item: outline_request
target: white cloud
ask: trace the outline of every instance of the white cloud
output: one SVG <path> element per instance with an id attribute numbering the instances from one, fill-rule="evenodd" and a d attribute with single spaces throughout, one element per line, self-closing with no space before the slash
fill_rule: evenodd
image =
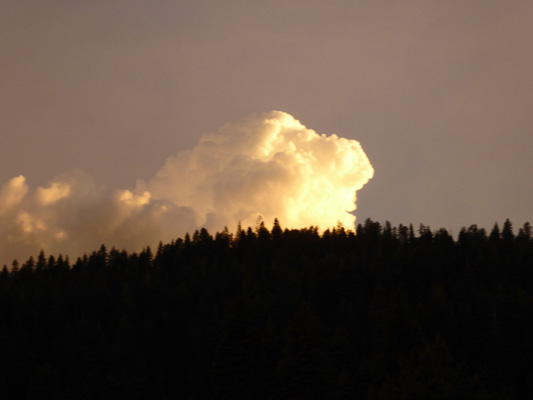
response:
<path id="1" fill-rule="evenodd" d="M 134 190 L 107 190 L 99 186 L 88 176 L 78 171 L 59 176 L 46 188 L 41 187 L 28 195 L 29 190 L 23 175 L 12 179 L 0 190 L 0 233 L 4 239 L 0 245 L 3 262 L 8 263 L 15 257 L 23 261 L 43 248 L 47 253 L 66 253 L 74 257 L 97 248 L 101 243 L 136 251 L 147 245 L 155 246 L 160 240 L 168 241 L 203 226 L 212 231 L 222 230 L 225 225 L 234 230 L 240 221 L 243 226 L 254 225 L 260 214 L 268 225 L 277 217 L 284 227 L 295 228 L 313 225 L 323 229 L 333 226 L 339 221 L 348 227 L 353 226 L 356 193 L 373 175 L 373 169 L 358 141 L 317 134 L 284 112 L 274 111 L 269 113 L 254 115 L 224 126 L 218 131 L 204 135 L 196 147 L 180 153 L 169 159 L 153 179 L 138 182 Z"/>
<path id="2" fill-rule="evenodd" d="M 198 214 L 198 224 L 213 230 L 222 229 L 223 225 L 234 227 L 240 220 L 244 226 L 253 225 L 259 214 L 269 223 L 277 216 L 285 226 L 295 228 L 312 225 L 325 229 L 340 221 L 347 226 L 353 226 L 355 217 L 347 212 L 355 209 L 355 191 L 363 187 L 373 175 L 373 169 L 361 146 L 357 141 L 319 134 L 307 128 L 288 114 L 276 111 L 260 115 L 254 115 L 237 122 L 228 124 L 218 131 L 204 136 L 196 147 L 171 158 L 152 180 L 138 183 L 138 191 L 148 190 L 154 200 L 165 200 L 177 205 L 183 205 L 193 208 Z"/>

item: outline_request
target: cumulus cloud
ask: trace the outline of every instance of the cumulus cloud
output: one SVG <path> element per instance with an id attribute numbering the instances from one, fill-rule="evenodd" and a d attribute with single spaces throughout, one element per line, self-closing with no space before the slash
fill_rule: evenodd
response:
<path id="1" fill-rule="evenodd" d="M 71 188 L 69 184 L 65 182 L 58 181 L 53 183 L 47 188 L 38 188 L 37 194 L 40 201 L 43 205 L 51 204 L 61 199 L 69 196 Z"/>
<path id="2" fill-rule="evenodd" d="M 25 196 L 28 190 L 25 177 L 20 175 L 14 178 L 13 178 L 4 185 L 0 191 L 0 215 L 4 214 L 10 210 L 14 206 L 20 203 Z"/>
<path id="3" fill-rule="evenodd" d="M 284 227 L 297 228 L 313 225 L 323 229 L 333 226 L 339 221 L 348 227 L 353 226 L 356 194 L 373 176 L 373 169 L 359 142 L 331 135 L 317 134 L 286 113 L 274 111 L 269 113 L 250 116 L 240 121 L 227 124 L 218 131 L 204 135 L 196 147 L 169 158 L 153 179 L 137 182 L 136 187 L 125 190 L 110 190 L 97 185 L 87 174 L 77 171 L 57 177 L 46 187 L 40 187 L 31 193 L 23 176 L 14 177 L 0 189 L 0 230 L 3 240 L 0 246 L 3 262 L 15 258 L 24 259 L 42 249 L 49 253 L 76 256 L 96 248 L 102 243 L 135 251 L 146 245 L 156 245 L 159 240 L 167 241 L 204 226 L 211 231 L 222 230 L 225 225 L 234 230 L 239 222 L 244 226 L 255 225 L 259 215 L 269 224 L 277 217 Z"/>

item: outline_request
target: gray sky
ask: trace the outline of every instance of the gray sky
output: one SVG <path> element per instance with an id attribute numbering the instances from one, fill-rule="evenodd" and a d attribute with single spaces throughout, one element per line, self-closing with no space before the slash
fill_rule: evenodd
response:
<path id="1" fill-rule="evenodd" d="M 433 228 L 446 227 L 457 233 L 459 227 L 476 223 L 487 228 L 509 217 L 517 227 L 533 219 L 532 147 L 533 105 L 533 1 L 518 1 L 156 1 L 125 0 L 113 1 L 0 0 L 0 183 L 22 173 L 32 187 L 44 185 L 59 174 L 79 167 L 110 188 L 132 188 L 137 179 L 149 179 L 160 169 L 167 158 L 195 145 L 202 134 L 254 112 L 285 111 L 315 131 L 358 140 L 375 168 L 375 177 L 358 194 L 358 223 L 369 217 L 382 222 L 425 224 Z"/>

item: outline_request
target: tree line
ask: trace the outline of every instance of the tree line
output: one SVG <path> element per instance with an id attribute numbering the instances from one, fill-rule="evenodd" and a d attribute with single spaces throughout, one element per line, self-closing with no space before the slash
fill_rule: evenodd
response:
<path id="1" fill-rule="evenodd" d="M 368 220 L 353 232 L 339 226 L 319 234 L 315 227 L 284 231 L 277 220 L 270 230 L 260 221 L 256 227 L 210 234 L 205 228 L 158 247 L 154 253 L 149 247 L 136 254 L 102 245 L 99 249 L 72 262 L 66 257 L 41 254 L 20 264 L 16 261 L 0 273 L 0 396 L 5 398 L 104 399 L 241 399 L 510 399 L 533 398 L 533 238 L 531 225 L 527 222 L 515 233 L 510 220 L 488 232 L 474 225 L 462 229 L 455 240 L 445 229 L 385 224 Z"/>

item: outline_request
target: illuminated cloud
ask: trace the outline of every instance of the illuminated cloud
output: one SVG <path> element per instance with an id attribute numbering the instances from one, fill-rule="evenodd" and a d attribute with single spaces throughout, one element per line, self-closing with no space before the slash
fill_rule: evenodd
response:
<path id="1" fill-rule="evenodd" d="M 54 203 L 59 200 L 69 196 L 71 192 L 71 188 L 69 184 L 64 182 L 54 182 L 47 188 L 38 188 L 37 195 L 40 201 L 44 205 L 48 205 Z"/>
<path id="2" fill-rule="evenodd" d="M 220 230 L 225 225 L 233 228 L 240 220 L 244 226 L 254 225 L 259 214 L 269 225 L 276 217 L 287 227 L 296 228 L 313 225 L 323 229 L 333 226 L 338 220 L 346 226 L 353 226 L 355 218 L 350 212 L 355 209 L 355 191 L 361 189 L 373 175 L 373 168 L 358 142 L 333 136 L 320 135 L 304 126 L 287 113 L 274 111 L 263 115 L 254 115 L 237 122 L 228 124 L 216 132 L 204 135 L 196 147 L 167 160 L 165 165 L 151 181 L 138 183 L 138 190 L 150 192 L 154 200 L 164 200 L 174 204 L 193 208 L 198 216 L 198 224 L 213 230 Z"/>
<path id="3" fill-rule="evenodd" d="M 9 211 L 12 207 L 18 205 L 22 200 L 28 192 L 28 188 L 25 177 L 20 175 L 8 181 L 1 189 L 0 192 L 0 215 L 5 213 Z"/>
<path id="4" fill-rule="evenodd" d="M 259 215 L 269 225 L 277 217 L 284 227 L 297 228 L 313 225 L 323 229 L 333 226 L 339 221 L 348 227 L 353 227 L 356 193 L 373 177 L 373 169 L 358 141 L 320 134 L 304 126 L 288 114 L 275 111 L 268 113 L 250 116 L 240 121 L 228 124 L 215 132 L 204 135 L 197 146 L 168 159 L 153 179 L 138 182 L 133 190 L 105 190 L 84 173 L 77 171 L 59 176 L 45 188 L 40 187 L 31 193 L 22 175 L 12 179 L 0 189 L 0 224 L 2 264 L 19 257 L 22 261 L 42 248 L 48 253 L 76 256 L 96 248 L 101 244 L 136 251 L 147 245 L 155 246 L 160 240 L 168 241 L 203 226 L 212 231 L 222 230 L 226 226 L 234 230 L 239 222 L 244 226 L 254 226 Z"/>

